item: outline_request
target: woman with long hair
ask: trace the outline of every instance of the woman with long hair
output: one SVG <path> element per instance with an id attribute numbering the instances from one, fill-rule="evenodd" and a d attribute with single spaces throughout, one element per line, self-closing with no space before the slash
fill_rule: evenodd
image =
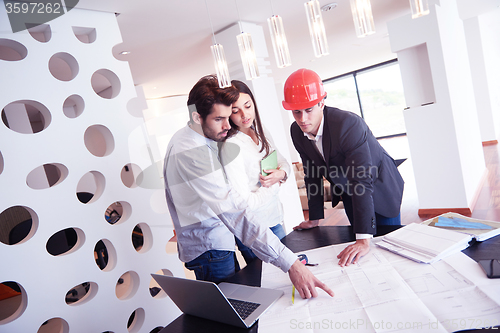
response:
<path id="1" fill-rule="evenodd" d="M 225 141 L 221 146 L 221 160 L 224 166 L 227 177 L 233 188 L 248 205 L 249 213 L 257 216 L 263 224 L 267 224 L 280 239 L 286 235 L 283 226 L 283 209 L 279 197 L 280 185 L 285 182 L 290 171 L 290 166 L 281 154 L 277 151 L 271 137 L 262 125 L 254 96 L 246 84 L 234 79 L 231 84 L 240 92 L 239 99 L 232 106 L 232 113 L 230 117 L 231 128 Z M 260 161 L 274 151 L 276 150 L 278 163 L 278 168 L 264 171 L 269 175 L 261 175 Z M 236 238 L 236 242 L 241 253 L 247 263 L 257 257 L 247 246 L 242 244 L 240 240 Z"/>

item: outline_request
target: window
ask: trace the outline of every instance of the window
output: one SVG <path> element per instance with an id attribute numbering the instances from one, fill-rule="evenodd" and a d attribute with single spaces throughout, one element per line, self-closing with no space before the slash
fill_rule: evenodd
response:
<path id="1" fill-rule="evenodd" d="M 327 94 L 327 98 L 325 101 L 326 106 L 335 107 L 344 110 L 353 112 L 362 117 L 361 113 L 356 86 L 356 83 L 353 75 L 349 74 L 349 75 L 332 80 L 324 83 L 324 87 Z"/>
<path id="2" fill-rule="evenodd" d="M 388 62 L 357 71 L 335 78 L 325 80 L 324 84 L 327 94 L 326 105 L 336 107 L 344 110 L 353 112 L 363 117 L 375 136 L 377 138 L 403 134 L 406 132 L 403 115 L 403 111 L 406 106 L 401 77 L 397 60 L 393 60 Z"/>

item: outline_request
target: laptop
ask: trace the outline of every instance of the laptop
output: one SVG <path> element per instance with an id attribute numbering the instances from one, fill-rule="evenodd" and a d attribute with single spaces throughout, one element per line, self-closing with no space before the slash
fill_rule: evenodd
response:
<path id="1" fill-rule="evenodd" d="M 262 314 L 276 302 L 285 292 L 278 290 L 248 286 L 223 282 L 217 285 L 211 282 L 181 278 L 163 275 L 151 274 L 161 287 L 183 313 L 227 324 L 244 328 L 248 328 L 254 324 Z"/>

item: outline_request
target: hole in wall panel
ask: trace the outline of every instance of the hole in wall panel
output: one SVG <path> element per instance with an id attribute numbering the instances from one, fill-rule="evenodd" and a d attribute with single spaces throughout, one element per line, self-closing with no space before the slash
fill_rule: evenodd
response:
<path id="1" fill-rule="evenodd" d="M 27 57 L 28 52 L 27 48 L 22 44 L 16 41 L 8 39 L 0 38 L 0 60 L 9 61 L 18 61 L 22 60 Z"/>
<path id="2" fill-rule="evenodd" d="M 82 114 L 84 110 L 85 106 L 85 102 L 81 96 L 75 94 L 70 96 L 64 101 L 63 106 L 63 113 L 69 118 L 76 118 Z"/>
<path id="3" fill-rule="evenodd" d="M 85 145 L 89 152 L 95 156 L 100 157 L 108 156 L 113 152 L 115 144 L 113 136 L 110 130 L 106 127 L 102 125 L 93 125 L 88 127 L 84 134 L 84 141 Z"/>
<path id="4" fill-rule="evenodd" d="M 73 26 L 72 29 L 74 34 L 79 41 L 83 43 L 88 44 L 95 42 L 97 36 L 96 29 L 94 28 Z"/>
<path id="5" fill-rule="evenodd" d="M 57 79 L 61 81 L 70 81 L 74 79 L 77 75 L 79 71 L 79 67 L 78 63 L 75 58 L 71 55 L 64 52 L 54 54 L 49 61 L 49 70 L 52 75 Z"/>
<path id="6" fill-rule="evenodd" d="M 24 206 L 12 206 L 0 213 L 0 242 L 7 245 L 13 245 L 26 242 L 35 234 L 38 226 L 38 215 L 31 209 Z"/>
<path id="7" fill-rule="evenodd" d="M 15 320 L 21 316 L 26 309 L 28 300 L 26 292 L 22 286 L 16 282 L 12 281 L 5 281 L 0 284 L 0 307 L 3 311 L 0 311 L 0 325 L 8 323 Z"/>
<path id="8" fill-rule="evenodd" d="M 128 219 L 131 215 L 132 211 L 132 207 L 128 202 L 122 201 L 118 201 L 110 205 L 106 210 L 104 216 L 106 221 L 110 224 L 118 224 L 122 223 Z"/>
<path id="9" fill-rule="evenodd" d="M 144 253 L 148 251 L 152 248 L 153 242 L 153 236 L 150 228 L 148 224 L 144 223 L 138 223 L 134 228 L 132 234 L 132 243 L 136 251 L 140 253 Z"/>
<path id="10" fill-rule="evenodd" d="M 1 152 L 0 150 L 0 173 L 1 175 L 4 169 L 4 161 L 3 156 Z"/>
<path id="11" fill-rule="evenodd" d="M 73 306 L 76 305 L 81 305 L 89 301 L 94 298 L 97 293 L 98 289 L 98 285 L 93 282 L 85 282 L 72 288 L 66 293 L 65 300 L 66 304 Z"/>
<path id="12" fill-rule="evenodd" d="M 124 185 L 129 188 L 133 188 L 137 187 L 137 182 L 138 176 L 142 173 L 142 169 L 137 165 L 132 163 L 128 163 L 122 168 L 121 175 L 121 179 Z"/>
<path id="13" fill-rule="evenodd" d="M 111 271 L 116 265 L 117 260 L 117 256 L 116 251 L 113 245 L 110 241 L 106 239 L 102 239 L 96 243 L 94 250 L 94 257 L 97 265 L 101 270 L 106 271 Z"/>
<path id="14" fill-rule="evenodd" d="M 139 276 L 136 272 L 132 271 L 128 271 L 121 276 L 118 280 L 116 284 L 115 293 L 118 299 L 122 300 L 126 300 L 132 298 L 136 293 L 138 289 L 140 284 L 140 280 Z"/>
<path id="15" fill-rule="evenodd" d="M 85 235 L 82 229 L 76 228 L 68 228 L 57 232 L 49 238 L 46 244 L 46 249 L 48 253 L 54 256 L 69 254 L 78 250 L 84 244 L 85 240 Z"/>
<path id="16" fill-rule="evenodd" d="M 27 22 L 26 27 L 31 36 L 36 40 L 43 43 L 49 42 L 52 36 L 52 32 L 49 24 L 32 24 L 28 23 Z"/>
<path id="17" fill-rule="evenodd" d="M 20 100 L 7 104 L 2 110 L 1 118 L 4 124 L 10 129 L 18 133 L 25 134 L 32 134 L 40 132 L 47 128 L 51 121 L 51 113 L 44 105 L 38 102 L 30 100 Z"/>
<path id="18" fill-rule="evenodd" d="M 77 185 L 76 193 L 79 201 L 85 204 L 94 202 L 98 200 L 102 194 L 104 190 L 106 181 L 104 176 L 100 172 L 96 171 L 91 171 L 82 176 Z"/>
<path id="19" fill-rule="evenodd" d="M 52 318 L 44 322 L 40 327 L 37 332 L 38 333 L 55 333 L 53 332 L 62 333 L 69 333 L 69 325 L 67 321 L 62 318 L 56 317 L 58 318 Z"/>
<path id="20" fill-rule="evenodd" d="M 138 308 L 131 314 L 127 323 L 127 328 L 130 333 L 135 333 L 139 332 L 142 327 L 144 323 L 145 317 L 145 312 L 143 308 Z"/>
<path id="21" fill-rule="evenodd" d="M 56 185 L 64 181 L 68 175 L 68 169 L 64 165 L 57 163 L 52 163 L 50 164 L 45 164 L 36 168 L 29 173 L 26 179 L 26 182 L 29 187 L 33 189 L 46 189 Z"/>
<path id="22" fill-rule="evenodd" d="M 150 295 L 154 298 L 164 298 L 167 296 L 166 294 L 161 288 L 154 278 L 151 278 L 149 285 L 149 287 Z M 170 276 L 174 276 L 172 272 L 170 270 L 166 269 L 160 269 L 154 274 L 161 275 Z"/>
<path id="23" fill-rule="evenodd" d="M 103 98 L 107 99 L 111 99 L 116 97 L 119 93 L 121 88 L 121 84 L 119 79 L 117 75 L 111 71 L 106 69 L 100 69 L 93 74 L 91 78 L 91 83 L 92 87 L 96 94 Z"/>

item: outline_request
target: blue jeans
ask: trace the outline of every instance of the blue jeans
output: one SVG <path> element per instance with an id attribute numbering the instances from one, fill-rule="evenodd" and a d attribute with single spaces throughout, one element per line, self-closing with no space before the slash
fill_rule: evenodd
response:
<path id="1" fill-rule="evenodd" d="M 240 268 L 234 251 L 209 250 L 193 260 L 189 262 L 185 263 L 185 267 L 190 270 L 194 271 L 197 280 L 212 281 L 210 282 L 218 283 L 228 278 L 240 270 Z"/>
<path id="2" fill-rule="evenodd" d="M 246 246 L 236 237 L 235 236 L 236 243 L 238 248 L 247 264 L 257 258 L 257 257 L 250 248 Z M 279 239 L 282 239 L 286 235 L 284 230 L 281 224 L 278 224 L 270 228 L 271 230 Z"/>
<path id="3" fill-rule="evenodd" d="M 401 225 L 401 215 L 399 212 L 398 216 L 392 218 L 388 217 L 386 217 L 375 212 L 375 217 L 377 226 L 384 225 Z M 342 199 L 344 206 L 345 211 L 348 218 L 352 226 L 353 224 L 353 212 L 352 199 L 348 196 L 342 196 Z"/>

